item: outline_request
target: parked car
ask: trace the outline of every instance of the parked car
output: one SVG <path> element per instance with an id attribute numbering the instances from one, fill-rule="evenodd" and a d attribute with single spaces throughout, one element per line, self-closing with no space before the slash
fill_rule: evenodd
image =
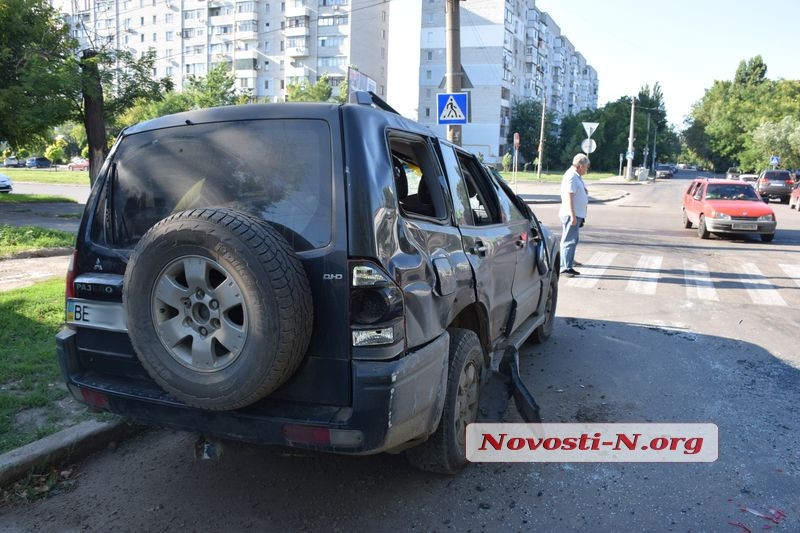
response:
<path id="1" fill-rule="evenodd" d="M 655 168 L 655 178 L 666 178 L 668 179 L 673 177 L 673 170 L 670 165 L 662 164 L 657 164 Z"/>
<path id="2" fill-rule="evenodd" d="M 491 398 L 486 387 L 512 387 L 525 421 L 536 421 L 538 410 L 515 371 L 520 347 L 527 339 L 543 343 L 553 332 L 559 280 L 559 242 L 506 183 L 488 172 L 476 156 L 437 136 L 426 127 L 399 115 L 373 94 L 357 92 L 358 104 L 277 104 L 218 107 L 161 117 L 125 129 L 111 150 L 86 207 L 66 283 L 66 325 L 56 336 L 58 359 L 72 395 L 89 405 L 148 423 L 230 439 L 357 455 L 404 451 L 415 467 L 450 474 L 465 465 L 465 427 L 477 419 L 479 398 Z M 499 369 L 508 380 L 487 379 Z"/>
<path id="3" fill-rule="evenodd" d="M 89 162 L 84 158 L 78 157 L 74 157 L 67 166 L 67 169 L 71 171 L 82 170 L 87 170 L 89 167 Z"/>
<path id="4" fill-rule="evenodd" d="M 25 165 L 28 168 L 51 168 L 51 161 L 45 157 L 41 156 L 34 156 L 27 159 Z"/>
<path id="5" fill-rule="evenodd" d="M 762 241 L 769 242 L 773 240 L 776 227 L 776 219 L 773 211 L 761 198 L 752 185 L 744 182 L 721 179 L 699 178 L 693 181 L 685 191 L 682 201 L 682 219 L 684 228 L 690 229 L 694 224 L 697 228 L 698 236 L 702 239 L 707 239 L 711 233 L 724 234 L 759 234 Z"/>
<path id="6" fill-rule="evenodd" d="M 17 168 L 25 166 L 25 162 L 18 159 L 17 157 L 12 156 L 4 159 L 3 167 L 7 168 Z"/>
<path id="7" fill-rule="evenodd" d="M 757 174 L 747 173 L 741 173 L 743 174 L 739 174 L 738 179 L 741 181 L 750 183 L 754 183 L 758 180 L 758 176 Z"/>
<path id="8" fill-rule="evenodd" d="M 10 177 L 4 174 L 0 173 L 0 193 L 8 193 L 12 192 L 13 188 L 13 183 Z"/>
<path id="9" fill-rule="evenodd" d="M 794 181 L 791 174 L 788 170 L 765 170 L 760 173 L 755 186 L 760 195 L 768 201 L 773 198 L 779 199 L 783 203 L 788 203 Z"/>
<path id="10" fill-rule="evenodd" d="M 800 182 L 795 183 L 791 193 L 789 203 L 789 207 L 797 209 L 800 213 Z"/>
<path id="11" fill-rule="evenodd" d="M 726 172 L 725 178 L 728 179 L 738 179 L 738 178 L 740 174 L 739 169 L 735 167 L 730 167 Z"/>

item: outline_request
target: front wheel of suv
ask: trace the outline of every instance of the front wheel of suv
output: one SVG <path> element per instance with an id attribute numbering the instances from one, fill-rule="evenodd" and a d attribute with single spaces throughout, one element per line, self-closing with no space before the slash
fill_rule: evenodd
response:
<path id="1" fill-rule="evenodd" d="M 412 465 L 422 470 L 444 474 L 455 474 L 466 464 L 466 427 L 477 419 L 481 379 L 483 368 L 483 352 L 479 339 L 472 330 L 454 329 L 450 331 L 450 360 L 444 408 L 438 428 L 424 443 L 405 452 Z"/>
<path id="2" fill-rule="evenodd" d="M 285 239 L 267 223 L 231 209 L 216 208 L 184 211 L 162 220 L 146 233 L 131 255 L 124 278 L 123 300 L 129 336 L 143 367 L 162 388 L 187 404 L 210 410 L 226 410 L 240 408 L 259 400 L 282 385 L 299 366 L 309 343 L 313 316 L 310 287 L 303 266 Z"/>

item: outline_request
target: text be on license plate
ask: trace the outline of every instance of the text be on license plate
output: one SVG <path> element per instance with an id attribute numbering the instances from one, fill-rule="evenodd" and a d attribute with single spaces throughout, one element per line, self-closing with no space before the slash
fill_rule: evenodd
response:
<path id="1" fill-rule="evenodd" d="M 124 311 L 121 303 L 115 302 L 100 302 L 71 298 L 67 302 L 66 322 L 72 325 L 118 331 L 126 331 L 126 327 Z"/>

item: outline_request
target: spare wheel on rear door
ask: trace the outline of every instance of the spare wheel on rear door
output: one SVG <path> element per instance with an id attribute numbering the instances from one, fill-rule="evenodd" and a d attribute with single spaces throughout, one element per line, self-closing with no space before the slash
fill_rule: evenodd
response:
<path id="1" fill-rule="evenodd" d="M 187 404 L 211 410 L 235 409 L 253 403 L 278 388 L 297 368 L 308 346 L 313 318 L 311 292 L 303 266 L 285 239 L 267 223 L 242 212 L 223 208 L 208 208 L 180 212 L 160 221 L 145 234 L 133 252 L 125 273 L 123 299 L 129 336 L 140 361 L 151 377 L 164 389 Z"/>

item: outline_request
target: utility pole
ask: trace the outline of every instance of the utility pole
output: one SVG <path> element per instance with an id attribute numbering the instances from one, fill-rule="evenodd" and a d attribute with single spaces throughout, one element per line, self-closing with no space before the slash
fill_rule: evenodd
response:
<path id="1" fill-rule="evenodd" d="M 657 154 L 656 149 L 657 126 L 657 122 L 654 126 L 654 136 L 653 140 L 652 157 L 652 171 L 655 172 L 655 167 Z"/>
<path id="2" fill-rule="evenodd" d="M 633 147 L 634 137 L 634 124 L 635 102 L 635 97 L 632 97 L 630 123 L 627 156 L 626 179 L 632 179 Z"/>
<path id="3" fill-rule="evenodd" d="M 541 180 L 541 173 L 543 161 L 543 151 L 544 137 L 545 119 L 546 97 L 547 96 L 543 95 L 542 100 L 541 127 L 540 125 L 540 136 L 538 148 L 537 180 Z"/>
<path id="4" fill-rule="evenodd" d="M 462 88 L 462 79 L 460 45 L 460 0 L 446 0 L 446 72 L 445 76 L 446 82 L 446 93 L 454 93 L 461 92 Z M 449 124 L 447 127 L 447 139 L 457 146 L 461 146 L 462 132 L 462 128 L 460 124 Z"/>

